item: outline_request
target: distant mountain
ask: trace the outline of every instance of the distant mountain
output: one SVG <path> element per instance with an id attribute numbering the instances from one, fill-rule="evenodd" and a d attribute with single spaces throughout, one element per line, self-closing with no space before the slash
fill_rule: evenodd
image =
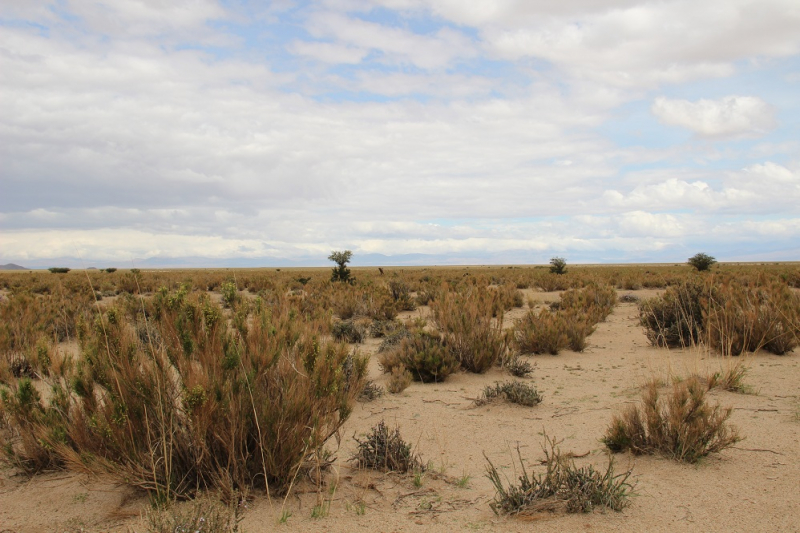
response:
<path id="1" fill-rule="evenodd" d="M 4 265 L 0 265 L 0 270 L 30 270 L 27 268 L 16 264 L 10 263 Z"/>

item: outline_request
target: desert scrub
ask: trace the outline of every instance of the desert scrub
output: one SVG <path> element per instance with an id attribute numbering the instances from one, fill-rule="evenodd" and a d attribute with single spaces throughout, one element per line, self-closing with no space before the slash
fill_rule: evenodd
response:
<path id="1" fill-rule="evenodd" d="M 236 497 L 228 506 L 209 496 L 201 496 L 190 502 L 174 503 L 165 508 L 156 508 L 147 513 L 146 520 L 147 533 L 235 533 L 239 531 L 238 523 L 243 519 L 242 512 L 245 501 L 238 502 Z"/>
<path id="2" fill-rule="evenodd" d="M 479 406 L 487 404 L 499 399 L 520 405 L 530 407 L 537 405 L 542 401 L 542 397 L 533 385 L 521 382 L 513 381 L 497 382 L 492 386 L 486 386 L 480 397 L 475 400 L 475 404 Z"/>
<path id="3" fill-rule="evenodd" d="M 496 490 L 494 501 L 489 504 L 496 514 L 528 514 L 545 511 L 565 510 L 570 513 L 591 511 L 596 507 L 605 507 L 619 512 L 628 505 L 633 486 L 628 481 L 631 471 L 615 475 L 612 458 L 604 472 L 595 469 L 592 465 L 577 467 L 570 456 L 561 452 L 555 439 L 550 439 L 545 434 L 545 443 L 542 448 L 545 454 L 545 472 L 539 474 L 527 472 L 518 446 L 517 453 L 521 473 L 517 484 L 506 484 L 501 477 L 499 471 L 487 457 L 487 476 Z"/>
<path id="4" fill-rule="evenodd" d="M 431 305 L 435 323 L 442 333 L 446 344 L 451 354 L 465 370 L 481 374 L 490 368 L 505 355 L 507 347 L 507 339 L 502 329 L 502 310 L 498 311 L 497 292 L 488 290 L 485 286 L 477 285 L 463 287 L 458 292 L 449 290 L 448 286 L 444 285 L 440 293 Z"/>
<path id="5" fill-rule="evenodd" d="M 630 451 L 635 454 L 661 454 L 683 462 L 694 463 L 711 453 L 718 452 L 741 440 L 736 429 L 728 426 L 727 422 L 732 412 L 732 408 L 722 408 L 718 405 L 711 406 L 707 403 L 706 394 L 709 385 L 694 377 L 685 381 L 674 384 L 671 394 L 662 399 L 659 393 L 657 381 L 652 381 L 647 385 L 640 405 L 631 405 L 620 414 L 615 415 L 602 441 L 613 452 Z"/>
<path id="6" fill-rule="evenodd" d="M 411 471 L 424 472 L 424 466 L 418 456 L 413 453 L 411 445 L 403 440 L 398 427 L 390 431 L 382 419 L 362 440 L 354 436 L 358 448 L 349 461 L 356 463 L 357 467 L 379 470 L 405 473 Z"/>
<path id="7" fill-rule="evenodd" d="M 376 384 L 372 381 L 368 379 L 364 385 L 361 392 L 358 397 L 358 401 L 363 402 L 370 402 L 382 397 L 386 391 L 382 387 Z"/>
<path id="8" fill-rule="evenodd" d="M 337 321 L 334 322 L 332 328 L 332 334 L 334 339 L 350 343 L 362 343 L 366 333 L 366 326 L 361 322 L 350 319 L 349 320 Z"/>
<path id="9" fill-rule="evenodd" d="M 533 372 L 533 365 L 529 362 L 516 354 L 515 356 L 511 357 L 502 365 L 514 376 L 522 378 L 528 377 L 529 374 Z"/>
<path id="10" fill-rule="evenodd" d="M 439 334 L 425 331 L 417 331 L 410 337 L 403 338 L 397 346 L 378 355 L 378 361 L 384 373 L 392 373 L 396 367 L 402 366 L 409 371 L 415 380 L 425 383 L 443 381 L 451 374 L 459 369 L 459 362 L 455 359 Z"/>
<path id="11" fill-rule="evenodd" d="M 387 390 L 393 394 L 398 394 L 407 388 L 413 380 L 412 373 L 407 370 L 402 364 L 392 368 L 391 375 L 387 384 Z"/>
<path id="12" fill-rule="evenodd" d="M 300 466 L 321 447 L 345 422 L 364 383 L 366 359 L 351 353 L 345 344 L 322 341 L 323 322 L 305 322 L 286 301 L 274 307 L 255 305 L 246 331 L 231 330 L 221 308 L 206 296 L 163 290 L 144 306 L 159 335 L 141 339 L 129 322 L 133 319 L 115 307 L 96 314 L 81 336 L 82 357 L 66 380 L 70 390 L 61 390 L 58 409 L 50 408 L 34 398 L 13 422 L 13 429 L 21 435 L 21 442 L 12 443 L 13 452 L 24 461 L 45 452 L 69 466 L 114 475 L 129 484 L 154 492 L 159 500 L 191 495 L 198 487 L 218 489 L 227 494 L 267 483 L 271 489 L 285 489 Z M 3 410 L 17 408 L 3 399 Z M 32 442 L 39 449 L 26 450 L 26 442 Z"/>
<path id="13" fill-rule="evenodd" d="M 539 354 L 548 353 L 555 356 L 570 343 L 566 333 L 566 326 L 564 317 L 547 309 L 542 309 L 538 314 L 533 310 L 528 311 L 525 316 L 517 321 L 511 331 L 511 337 L 514 348 L 520 353 L 528 353 Z"/>
<path id="14" fill-rule="evenodd" d="M 647 337 L 652 345 L 663 347 L 684 347 L 694 345 L 701 341 L 704 328 L 703 298 L 707 296 L 707 290 L 702 280 L 691 280 L 676 286 L 669 287 L 662 296 L 642 300 L 638 305 L 640 324 L 644 326 Z"/>

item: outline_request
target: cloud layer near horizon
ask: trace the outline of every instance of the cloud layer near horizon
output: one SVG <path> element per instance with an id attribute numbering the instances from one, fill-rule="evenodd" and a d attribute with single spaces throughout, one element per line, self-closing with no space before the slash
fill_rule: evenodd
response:
<path id="1" fill-rule="evenodd" d="M 426 254 L 488 264 L 511 253 L 537 263 L 557 254 L 587 262 L 680 260 L 701 249 L 721 259 L 796 259 L 800 225 L 800 102 L 800 6 L 793 1 L 615 2 L 563 2 L 403 0 L 250 3 L 117 1 L 113 2 L 32 2 L 0 7 L 0 259 L 4 263 L 72 256 L 117 261 L 160 257 L 281 258 L 320 263 L 332 249 L 352 249 L 356 254 Z"/>

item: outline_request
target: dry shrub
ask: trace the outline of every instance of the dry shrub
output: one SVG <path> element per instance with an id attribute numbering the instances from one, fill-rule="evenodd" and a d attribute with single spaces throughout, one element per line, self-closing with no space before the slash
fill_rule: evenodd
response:
<path id="1" fill-rule="evenodd" d="M 511 357 L 504 363 L 504 367 L 513 375 L 517 377 L 524 378 L 528 376 L 533 370 L 533 366 L 529 362 L 518 355 Z"/>
<path id="2" fill-rule="evenodd" d="M 366 334 L 367 328 L 363 323 L 351 319 L 347 320 L 339 321 L 334 322 L 331 332 L 334 338 L 339 341 L 343 341 L 349 343 L 362 343 Z"/>
<path id="3" fill-rule="evenodd" d="M 704 342 L 724 355 L 739 355 L 744 352 L 762 349 L 781 355 L 795 348 L 798 344 L 798 335 L 800 331 L 800 298 L 783 283 L 771 281 L 763 276 L 752 278 L 719 277 L 692 281 L 668 288 L 662 296 L 642 301 L 639 305 L 640 320 L 651 343 L 656 346 L 683 347 Z"/>
<path id="4" fill-rule="evenodd" d="M 631 471 L 615 476 L 613 466 L 613 458 L 604 472 L 596 470 L 592 465 L 577 467 L 569 454 L 562 454 L 555 439 L 550 439 L 545 434 L 545 443 L 542 448 L 545 454 L 544 466 L 546 470 L 541 474 L 531 473 L 526 470 L 518 445 L 517 454 L 522 473 L 519 477 L 519 484 L 506 485 L 497 469 L 487 457 L 487 476 L 497 490 L 494 499 L 489 505 L 496 514 L 528 514 L 546 511 L 564 510 L 569 513 L 582 512 L 590 512 L 596 507 L 605 507 L 619 512 L 628 505 L 633 486 L 628 481 Z"/>
<path id="5" fill-rule="evenodd" d="M 492 386 L 486 386 L 480 397 L 475 400 L 475 404 L 479 406 L 488 404 L 498 399 L 503 399 L 509 402 L 528 407 L 532 407 L 542 402 L 542 397 L 533 385 L 521 382 L 511 381 L 505 382 L 497 382 Z"/>
<path id="6" fill-rule="evenodd" d="M 203 532 L 214 533 L 235 533 L 239 531 L 238 523 L 244 518 L 241 514 L 244 501 L 240 502 L 233 499 L 229 505 L 225 505 L 217 499 L 207 496 L 202 496 L 190 502 L 174 504 L 166 508 L 156 508 L 147 513 L 146 518 L 147 533 L 199 533 Z"/>
<path id="7" fill-rule="evenodd" d="M 447 377 L 459 369 L 459 363 L 454 357 L 439 334 L 422 331 L 418 331 L 410 337 L 403 338 L 398 346 L 379 354 L 379 363 L 384 373 L 393 373 L 394 369 L 401 366 L 408 370 L 415 379 L 424 383 L 444 381 Z"/>
<path id="8" fill-rule="evenodd" d="M 425 469 L 418 456 L 413 453 L 411 445 L 403 440 L 397 427 L 391 432 L 382 419 L 363 439 L 354 438 L 358 445 L 356 452 L 351 458 L 351 462 L 355 462 L 358 467 L 384 471 L 398 472 L 405 473 L 411 471 L 421 471 Z"/>
<path id="9" fill-rule="evenodd" d="M 373 401 L 383 396 L 385 392 L 383 388 L 375 383 L 371 380 L 367 380 L 364 385 L 361 392 L 358 397 L 358 401 L 363 402 L 368 402 Z"/>
<path id="10" fill-rule="evenodd" d="M 464 369 L 471 372 L 482 373 L 490 368 L 503 357 L 506 351 L 507 341 L 502 329 L 502 310 L 497 311 L 497 294 L 480 285 L 467 286 L 458 292 L 450 291 L 446 285 L 431 305 L 435 323 L 442 332 L 446 344 L 450 352 Z M 496 312 L 498 318 L 492 318 Z"/>
<path id="11" fill-rule="evenodd" d="M 512 330 L 512 338 L 515 348 L 521 353 L 530 353 L 539 354 L 548 353 L 552 355 L 556 355 L 569 344 L 569 340 L 565 331 L 565 322 L 562 316 L 547 309 L 542 309 L 538 314 L 533 310 L 529 311 L 525 316 L 518 320 Z"/>
<path id="12" fill-rule="evenodd" d="M 641 325 L 645 327 L 648 339 L 654 346 L 671 347 L 684 347 L 696 344 L 701 340 L 704 328 L 703 297 L 706 292 L 703 282 L 698 280 L 692 280 L 677 286 L 669 287 L 662 296 L 642 300 L 639 304 L 639 315 Z"/>
<path id="13" fill-rule="evenodd" d="M 303 322 L 288 305 L 271 310 L 256 305 L 245 332 L 230 331 L 221 309 L 206 297 L 188 297 L 186 292 L 161 291 L 151 304 L 149 317 L 159 334 L 143 342 L 125 316 L 115 308 L 97 316 L 81 337 L 83 355 L 68 383 L 56 383 L 48 406 L 35 398 L 27 403 L 3 397 L 3 409 L 17 411 L 13 426 L 21 434 L 23 446 L 12 450 L 24 463 L 39 453 L 25 448 L 25 435 L 31 435 L 54 461 L 76 468 L 108 472 L 133 485 L 154 491 L 161 498 L 190 494 L 199 488 L 217 488 L 228 494 L 267 482 L 271 488 L 285 489 L 304 461 L 319 449 L 344 424 L 363 385 L 367 360 L 349 353 L 346 345 L 320 341 L 321 324 Z"/>
<path id="14" fill-rule="evenodd" d="M 727 422 L 732 412 L 732 408 L 721 409 L 719 405 L 710 406 L 706 400 L 707 383 L 693 378 L 674 384 L 672 393 L 664 399 L 660 398 L 657 381 L 650 382 L 644 391 L 641 405 L 631 405 L 620 414 L 616 415 L 602 440 L 613 453 L 629 450 L 636 455 L 659 453 L 683 462 L 694 463 L 711 453 L 717 452 L 741 440 L 736 429 L 728 426 Z"/>
<path id="15" fill-rule="evenodd" d="M 391 375 L 387 384 L 387 390 L 393 394 L 397 394 L 405 390 L 410 385 L 413 380 L 413 376 L 411 372 L 406 369 L 404 365 L 401 364 L 392 368 Z"/>
<path id="16" fill-rule="evenodd" d="M 583 351 L 586 346 L 586 338 L 595 331 L 595 324 L 603 320 L 612 312 L 617 300 L 616 291 L 611 287 L 589 283 L 584 288 L 567 290 L 562 295 L 561 300 L 550 305 L 550 309 L 542 309 L 538 314 L 531 310 L 515 324 L 511 334 L 514 345 L 522 353 L 548 353 L 556 356 L 559 351 L 568 347 L 574 351 Z"/>

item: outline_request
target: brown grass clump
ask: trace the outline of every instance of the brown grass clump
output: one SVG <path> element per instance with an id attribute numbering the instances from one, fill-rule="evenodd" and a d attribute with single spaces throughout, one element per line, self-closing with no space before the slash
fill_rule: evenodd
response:
<path id="1" fill-rule="evenodd" d="M 613 453 L 629 450 L 636 455 L 659 453 L 683 462 L 694 463 L 711 453 L 717 452 L 742 440 L 736 429 L 728 426 L 727 421 L 732 412 L 732 408 L 721 409 L 719 405 L 709 406 L 706 400 L 707 384 L 694 378 L 674 384 L 671 395 L 663 399 L 659 396 L 657 381 L 650 382 L 645 389 L 641 405 L 632 405 L 615 417 L 602 440 Z"/>
<path id="2" fill-rule="evenodd" d="M 445 285 L 435 301 L 431 303 L 435 323 L 441 331 L 445 342 L 450 352 L 464 369 L 471 372 L 482 373 L 489 369 L 505 355 L 507 344 L 506 337 L 502 329 L 502 308 L 498 312 L 497 293 L 479 285 L 468 286 L 457 292 L 451 291 Z"/>
<path id="3" fill-rule="evenodd" d="M 406 369 L 404 365 L 400 364 L 392 369 L 390 378 L 387 384 L 387 390 L 393 394 L 398 394 L 407 388 L 413 380 L 413 376 L 411 372 Z"/>
<path id="4" fill-rule="evenodd" d="M 151 490 L 162 500 L 188 495 L 198 489 L 215 488 L 227 494 L 259 485 L 285 489 L 302 464 L 322 447 L 347 419 L 363 384 L 367 360 L 349 352 L 346 345 L 321 341 L 323 324 L 298 320 L 295 310 L 286 304 L 272 309 L 256 304 L 245 328 L 230 330 L 220 308 L 205 296 L 193 297 L 184 290 L 172 292 L 164 290 L 142 306 L 143 313 L 130 318 L 116 307 L 98 314 L 80 333 L 83 356 L 71 374 L 53 383 L 53 392 L 48 403 L 33 395 L 23 382 L 2 398 L 2 410 L 12 413 L 12 426 L 21 436 L 20 442 L 5 449 L 15 460 L 32 468 L 54 464 L 115 475 L 129 484 Z M 131 323 L 146 320 L 152 325 L 142 336 Z"/>

